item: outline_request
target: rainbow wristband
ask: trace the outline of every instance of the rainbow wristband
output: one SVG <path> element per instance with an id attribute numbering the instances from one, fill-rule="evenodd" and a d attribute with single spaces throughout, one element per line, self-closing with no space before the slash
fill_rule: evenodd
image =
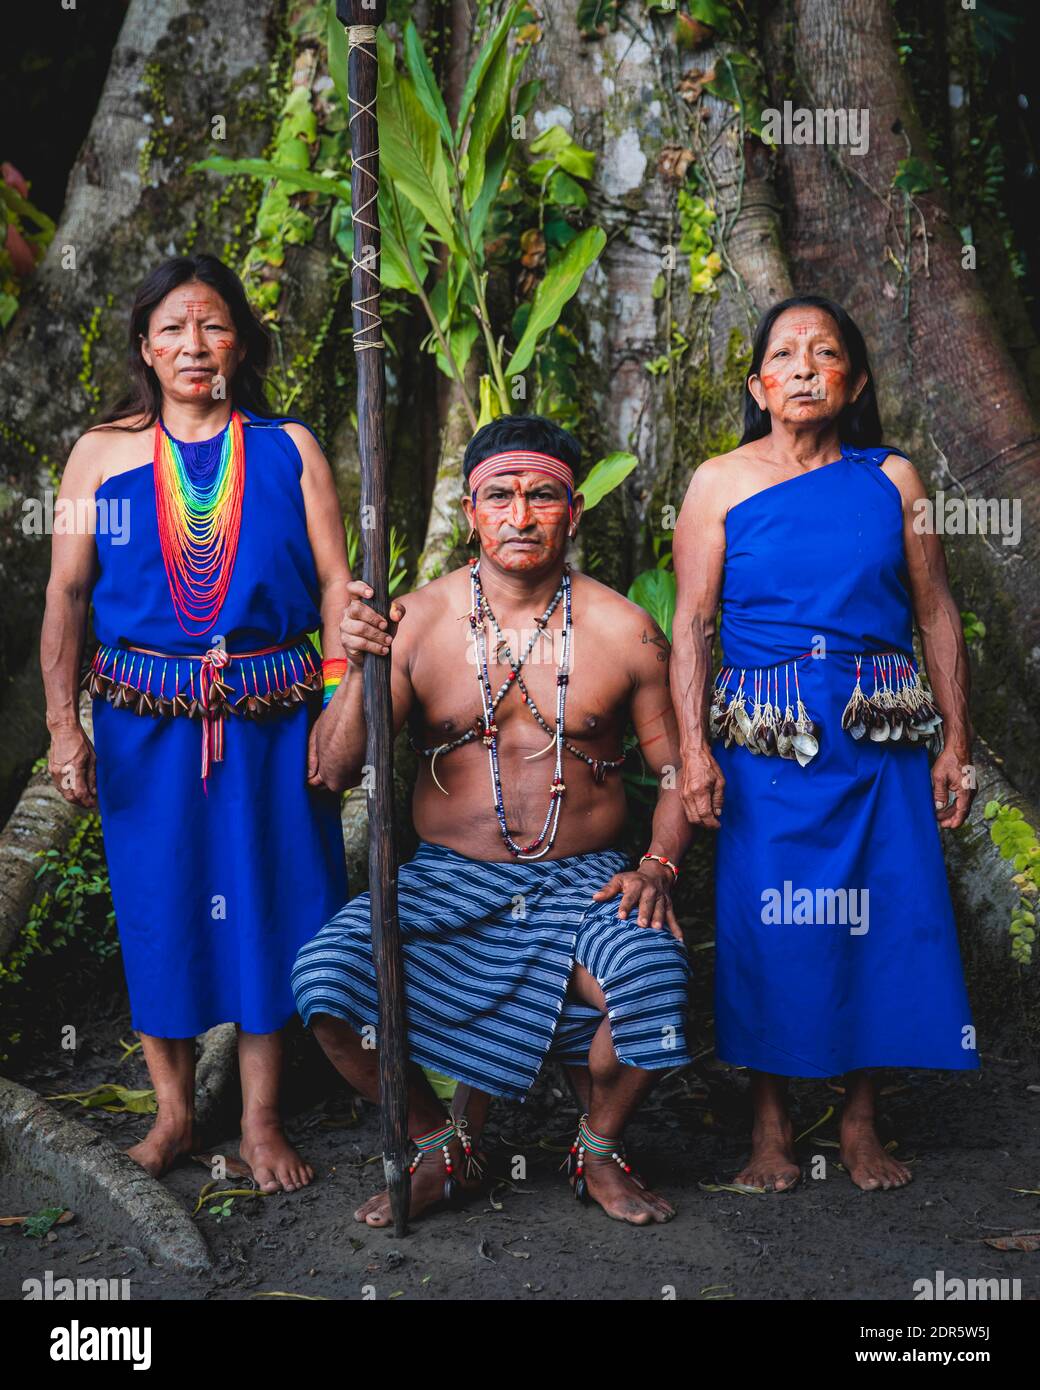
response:
<path id="1" fill-rule="evenodd" d="M 323 690 L 323 709 L 328 706 L 345 674 L 349 663 L 346 658 L 322 660 Z"/>

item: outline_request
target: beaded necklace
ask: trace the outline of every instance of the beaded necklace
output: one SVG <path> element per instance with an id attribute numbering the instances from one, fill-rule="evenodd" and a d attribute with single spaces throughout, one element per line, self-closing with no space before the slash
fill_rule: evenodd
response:
<path id="1" fill-rule="evenodd" d="M 160 546 L 175 614 L 183 631 L 198 637 L 211 630 L 227 594 L 237 554 L 245 479 L 245 456 L 243 418 L 235 409 L 219 437 L 219 456 L 213 468 L 216 440 L 203 452 L 193 468 L 186 460 L 180 444 L 167 431 L 160 417 L 156 424 L 153 460 L 154 485 Z"/>
<path id="2" fill-rule="evenodd" d="M 495 650 L 497 654 L 503 647 L 510 672 L 494 697 L 492 709 L 496 709 L 501 700 L 515 682 L 520 692 L 520 697 L 544 732 L 555 738 L 555 733 L 540 712 L 521 675 L 521 670 L 539 637 L 543 635 L 547 621 L 554 611 L 563 593 L 562 583 L 541 618 L 536 621 L 535 629 L 526 647 L 515 661 L 489 604 L 484 599 L 484 610 L 492 622 L 497 639 Z M 471 742 L 483 732 L 479 718 L 474 725 L 453 740 L 431 747 L 423 747 L 413 736 L 409 736 L 410 746 L 418 755 L 432 759 L 431 770 L 435 782 L 440 786 L 435 771 L 436 758 Z M 563 737 L 563 746 L 570 753 L 584 762 L 592 769 L 594 781 L 601 785 L 607 773 L 623 766 L 626 758 L 608 759 L 592 757 Z M 470 561 L 471 567 L 479 563 L 475 559 Z"/>
<path id="3" fill-rule="evenodd" d="M 536 637 L 562 597 L 564 608 L 562 651 L 556 677 L 557 688 L 555 742 L 556 751 L 555 766 L 550 788 L 549 807 L 540 833 L 529 845 L 521 846 L 510 836 L 506 821 L 499 764 L 497 740 L 498 728 L 494 721 L 495 700 L 489 675 L 485 616 L 495 620 L 482 588 L 479 575 L 479 560 L 473 560 L 470 569 L 472 601 L 469 622 L 475 645 L 483 712 L 482 740 L 487 748 L 496 814 L 503 840 L 510 852 L 518 859 L 537 859 L 548 853 L 555 841 L 565 788 L 562 775 L 563 728 L 567 685 L 569 677 L 572 631 L 570 567 L 565 566 L 560 586 L 542 618 L 536 621 Z M 518 668 L 512 668 L 500 696 L 516 678 Z M 533 639 L 525 654 L 525 659 L 533 644 Z"/>

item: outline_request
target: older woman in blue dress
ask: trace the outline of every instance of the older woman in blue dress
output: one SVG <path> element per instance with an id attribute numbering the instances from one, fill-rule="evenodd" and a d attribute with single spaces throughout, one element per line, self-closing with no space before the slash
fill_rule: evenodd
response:
<path id="1" fill-rule="evenodd" d="M 295 1190 L 314 1175 L 283 1134 L 278 1105 L 283 1026 L 295 1012 L 288 974 L 297 950 L 344 900 L 346 884 L 338 799 L 324 788 L 314 748 L 324 674 L 333 682 L 344 664 L 338 629 L 350 582 L 341 517 L 329 465 L 303 422 L 270 417 L 261 390 L 269 343 L 234 273 L 212 256 L 169 259 L 138 290 L 130 324 L 130 392 L 114 411 L 75 442 L 59 493 L 71 506 L 122 517 L 129 529 L 94 526 L 85 533 L 56 535 L 41 646 L 53 775 L 67 800 L 99 808 L 134 1025 L 159 1103 L 155 1125 L 129 1154 L 155 1176 L 194 1148 L 194 1037 L 223 1021 L 237 1023 L 243 1099 L 241 1155 L 264 1190 Z M 80 667 L 91 605 L 99 645 L 88 670 L 97 756 L 78 719 Z M 325 668 L 307 634 L 321 628 Z"/>
<path id="2" fill-rule="evenodd" d="M 737 1181 L 759 1189 L 789 1190 L 800 1174 L 786 1102 L 786 1078 L 846 1075 L 839 1153 L 854 1183 L 865 1189 L 898 1187 L 910 1180 L 910 1171 L 884 1148 L 876 1130 L 873 1067 L 974 1068 L 978 1063 L 938 832 L 962 825 L 972 800 L 968 665 L 959 612 L 949 590 L 940 540 L 914 525 L 924 486 L 905 454 L 884 446 L 863 336 L 840 306 L 808 295 L 773 306 L 757 329 L 746 390 L 744 437 L 739 447 L 696 468 L 673 538 L 678 588 L 671 681 L 683 742 L 682 798 L 690 822 L 718 830 L 716 869 L 716 1032 L 719 1058 L 752 1069 L 753 1154 Z M 917 626 L 934 697 L 913 659 L 913 625 Z M 713 675 L 711 650 L 720 608 L 723 663 Z"/>

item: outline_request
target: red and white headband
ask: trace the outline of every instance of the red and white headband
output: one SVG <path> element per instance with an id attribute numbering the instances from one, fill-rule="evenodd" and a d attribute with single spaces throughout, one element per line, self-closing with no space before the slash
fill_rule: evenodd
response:
<path id="1" fill-rule="evenodd" d="M 468 479 L 473 500 L 480 485 L 490 477 L 500 474 L 528 470 L 537 471 L 548 475 L 563 483 L 571 494 L 574 490 L 574 471 L 560 459 L 545 454 L 527 450 L 513 450 L 492 455 L 484 459 L 473 468 Z"/>

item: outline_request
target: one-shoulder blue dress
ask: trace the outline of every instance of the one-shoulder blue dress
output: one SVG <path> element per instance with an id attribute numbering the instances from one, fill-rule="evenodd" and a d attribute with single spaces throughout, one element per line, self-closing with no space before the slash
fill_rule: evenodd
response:
<path id="1" fill-rule="evenodd" d="M 922 741 L 912 742 L 903 716 L 889 716 L 890 737 L 843 730 L 842 721 L 860 671 L 863 697 L 918 690 L 900 492 L 880 466 L 893 449 L 842 447 L 841 459 L 761 491 L 728 510 L 721 610 L 723 665 L 715 683 L 723 711 L 743 678 L 749 723 L 758 704 L 796 715 L 798 697 L 815 732 L 803 745 L 806 758 L 751 751 L 745 742 L 717 740 L 713 751 L 727 781 L 716 856 L 717 955 L 715 985 L 717 1054 L 723 1061 L 781 1075 L 822 1078 L 869 1066 L 975 1069 L 978 1060 L 932 794 L 928 751 Z"/>
<path id="2" fill-rule="evenodd" d="M 306 526 L 300 453 L 281 423 L 244 412 L 245 478 L 239 543 L 229 588 L 211 631 L 196 638 L 183 632 L 176 617 L 161 553 L 148 431 L 142 434 L 142 465 L 108 479 L 97 489 L 99 576 L 93 592 L 94 630 L 101 644 L 92 664 L 93 712 L 99 810 L 135 1030 L 159 1037 L 190 1037 L 225 1021 L 257 1034 L 278 1030 L 296 1013 L 289 975 L 297 952 L 344 903 L 347 887 L 338 796 L 306 784 L 308 732 L 320 708 L 320 658 L 306 635 L 320 629 L 319 587 Z M 223 756 L 201 777 L 202 718 L 190 716 L 199 697 L 200 657 L 220 636 L 232 662 L 217 673 L 231 710 L 223 721 Z M 187 466 L 200 483 L 219 460 L 219 437 L 195 445 L 178 441 Z M 237 661 L 237 653 L 264 653 Z"/>

